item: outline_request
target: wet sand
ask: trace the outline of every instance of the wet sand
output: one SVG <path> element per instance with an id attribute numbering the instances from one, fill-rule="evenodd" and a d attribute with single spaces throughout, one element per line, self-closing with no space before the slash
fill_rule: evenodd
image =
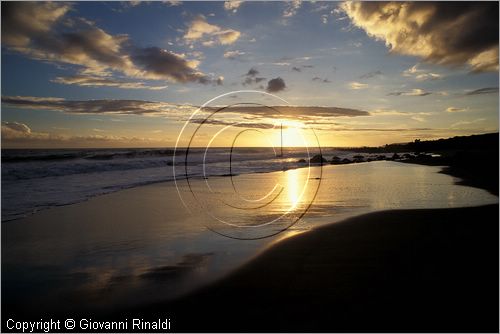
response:
<path id="1" fill-rule="evenodd" d="M 282 241 L 228 277 L 172 303 L 161 303 L 130 312 L 150 318 L 167 315 L 172 319 L 172 328 L 176 331 L 229 331 L 400 332 L 498 332 L 499 227 L 498 204 L 480 207 L 449 209 L 396 210 L 372 213 L 349 219 Z"/>
<path id="2" fill-rule="evenodd" d="M 483 331 L 498 325 L 498 204 L 480 208 L 407 210 L 389 211 L 361 216 L 340 222 L 347 217 L 381 209 L 449 207 L 498 203 L 498 198 L 481 190 L 453 185 L 453 179 L 438 173 L 439 168 L 384 162 L 347 166 L 325 166 L 321 191 L 306 218 L 287 233 L 261 242 L 236 240 L 219 236 L 203 226 L 204 214 L 185 210 L 172 183 L 155 184 L 121 191 L 93 198 L 85 202 L 42 211 L 24 219 L 2 224 L 2 317 L 30 320 L 50 317 L 79 319 L 83 317 L 102 320 L 142 318 L 154 320 L 170 316 L 173 331 L 425 331 Z M 270 184 L 276 173 L 238 176 L 240 191 L 256 188 L 257 181 Z M 280 174 L 284 184 L 295 184 L 303 169 Z M 284 199 L 283 206 L 297 197 L 297 189 L 291 187 Z M 224 191 L 231 188 L 222 186 L 228 178 L 211 178 L 212 183 Z M 242 265 L 257 254 L 261 254 L 246 265 Z M 187 293 L 191 295 L 171 301 Z M 286 238 L 310 230 L 302 235 Z"/>

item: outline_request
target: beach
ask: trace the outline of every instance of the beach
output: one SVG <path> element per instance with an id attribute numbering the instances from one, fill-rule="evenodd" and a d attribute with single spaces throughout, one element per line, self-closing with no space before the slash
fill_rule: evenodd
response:
<path id="1" fill-rule="evenodd" d="M 499 2 L 483 2 L 267 1 L 44 1 L 2 1 L 1 46 L 2 71 L 0 176 L 1 332 L 44 333 L 290 332 L 499 332 L 499 143 Z"/>
<path id="2" fill-rule="evenodd" d="M 311 232 L 284 240 L 228 277 L 212 285 L 173 303 L 155 305 L 142 309 L 142 315 L 153 317 L 160 314 L 169 314 L 175 321 L 174 327 L 181 331 L 261 331 L 294 332 L 298 331 L 327 332 L 498 332 L 498 205 L 469 208 L 422 210 L 399 210 L 371 213 L 319 228 Z"/>
<path id="3" fill-rule="evenodd" d="M 25 218 L 4 222 L 2 226 L 2 317 L 37 321 L 42 316 L 122 320 L 138 316 L 151 321 L 169 316 L 174 331 L 325 331 L 460 330 L 429 314 L 416 312 L 416 308 L 434 310 L 447 319 L 457 312 L 470 330 L 490 329 L 495 308 L 492 304 L 498 294 L 496 284 L 498 277 L 498 198 L 484 190 L 455 184 L 460 180 L 438 172 L 442 167 L 378 161 L 338 166 L 322 166 L 322 180 L 310 177 L 318 173 L 319 166 L 277 172 L 242 174 L 231 179 L 241 195 L 256 196 L 276 182 L 288 188 L 264 211 L 248 210 L 235 216 L 233 208 L 222 205 L 212 212 L 220 216 L 236 218 L 245 224 L 257 224 L 251 235 L 279 233 L 282 223 L 259 226 L 263 219 L 279 217 L 291 207 L 298 210 L 307 207 L 315 187 L 321 181 L 317 196 L 302 218 L 283 232 L 259 240 L 241 240 L 222 236 L 207 228 L 212 226 L 204 210 L 189 210 L 180 199 L 193 194 L 172 182 L 164 182 L 127 189 L 91 198 L 86 201 L 40 211 Z M 234 191 L 229 177 L 216 176 L 191 180 L 191 189 L 201 200 L 213 196 L 212 190 L 230 199 Z M 225 231 L 245 236 L 247 228 L 226 227 Z M 461 308 L 458 298 L 463 298 L 476 307 Z M 302 195 L 300 189 L 307 181 L 310 185 Z"/>

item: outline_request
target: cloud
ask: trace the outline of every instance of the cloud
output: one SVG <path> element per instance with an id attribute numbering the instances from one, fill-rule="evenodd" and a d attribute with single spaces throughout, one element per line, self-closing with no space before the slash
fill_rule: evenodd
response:
<path id="1" fill-rule="evenodd" d="M 246 76 L 255 77 L 258 73 L 259 75 L 259 71 L 256 68 L 252 67 L 247 73 Z"/>
<path id="2" fill-rule="evenodd" d="M 200 15 L 191 22 L 187 32 L 186 33 L 183 38 L 190 43 L 197 42 L 201 42 L 204 46 L 223 45 L 229 45 L 234 43 L 239 38 L 241 34 L 239 31 L 231 29 L 223 29 L 216 25 L 209 24 L 206 20 L 204 16 Z"/>
<path id="3" fill-rule="evenodd" d="M 470 91 L 464 94 L 468 96 L 487 94 L 491 94 L 495 93 L 498 94 L 499 90 L 499 88 L 497 87 L 485 87 L 487 88 L 482 88 Z"/>
<path id="4" fill-rule="evenodd" d="M 305 120 L 313 118 L 322 119 L 333 117 L 346 117 L 367 116 L 371 115 L 368 112 L 356 109 L 336 107 L 312 106 L 281 106 L 259 107 L 237 105 L 227 109 L 227 112 L 249 115 L 254 115 L 272 118 L 280 118 L 284 116 L 296 119 Z"/>
<path id="5" fill-rule="evenodd" d="M 368 84 L 361 83 L 357 82 L 350 82 L 349 85 L 350 89 L 357 90 L 364 89 L 368 87 Z"/>
<path id="6" fill-rule="evenodd" d="M 432 94 L 431 92 L 428 92 L 421 89 L 413 89 L 410 91 L 401 91 L 393 92 L 386 94 L 389 96 L 426 96 Z"/>
<path id="7" fill-rule="evenodd" d="M 260 73 L 259 72 L 256 68 L 252 67 L 244 76 L 245 78 L 242 84 L 245 85 L 251 85 L 259 83 L 266 80 L 266 78 L 262 77 L 258 77 L 256 76 Z"/>
<path id="8" fill-rule="evenodd" d="M 468 64 L 473 71 L 498 71 L 498 2 L 475 3 L 471 2 L 456 3 L 438 2 L 349 2 L 342 3 L 341 8 L 349 17 L 354 25 L 365 30 L 368 35 L 374 38 L 385 42 L 392 52 L 419 57 L 426 61 L 440 64 L 453 65 Z"/>
<path id="9" fill-rule="evenodd" d="M 446 110 L 446 112 L 451 112 L 449 113 L 458 112 L 463 112 L 468 111 L 468 108 L 462 108 L 452 107 L 448 107 Z"/>
<path id="10" fill-rule="evenodd" d="M 129 39 L 126 35 L 111 35 L 96 27 L 91 22 L 70 20 L 72 26 L 78 25 L 79 31 L 66 31 L 62 33 L 58 33 L 53 29 L 70 8 L 67 4 L 56 3 L 28 2 L 24 3 L 13 2 L 5 5 L 1 17 L 6 20 L 2 23 L 2 43 L 11 49 L 36 59 L 52 61 L 84 66 L 88 72 L 102 73 L 107 69 L 118 70 L 125 72 L 134 68 L 127 56 L 120 52 L 124 43 Z M 27 28 L 17 29 L 26 24 L 28 14 L 33 16 L 32 21 Z M 47 13 L 51 11 L 58 14 Z"/>
<path id="11" fill-rule="evenodd" d="M 2 96 L 2 103 L 12 107 L 35 110 L 47 110 L 58 111 L 70 114 L 130 115 L 163 116 L 179 121 L 183 121 L 200 107 L 194 105 L 138 100 L 66 100 L 62 98 L 50 97 L 8 96 Z M 368 112 L 362 110 L 336 107 L 312 106 L 278 106 L 262 107 L 238 105 L 222 110 L 223 114 L 231 114 L 245 117 L 250 117 L 261 122 L 268 119 L 276 119 L 287 118 L 304 121 L 326 121 L 333 117 L 346 117 L 369 116 Z M 208 113 L 220 110 L 220 107 L 203 107 L 202 113 Z M 18 131 L 27 130 L 23 127 L 15 124 L 10 126 Z"/>
<path id="12" fill-rule="evenodd" d="M 403 72 L 403 76 L 409 77 L 413 77 L 418 80 L 420 81 L 431 80 L 441 79 L 443 76 L 439 74 L 420 69 L 418 67 L 418 63 L 410 68 L 404 71 Z"/>
<path id="13" fill-rule="evenodd" d="M 66 14 L 71 9 L 71 5 L 67 3 L 53 2 L 40 2 L 36 3 L 26 2 L 15 2 L 2 5 L 2 42 L 7 45 L 18 48 L 22 48 L 26 47 L 36 38 L 43 38 L 43 35 L 49 32 L 54 24 Z"/>
<path id="14" fill-rule="evenodd" d="M 148 138 L 132 137 L 115 136 L 99 134 L 80 136 L 71 136 L 52 133 L 33 131 L 27 124 L 16 122 L 8 122 L 2 121 L 1 128 L 1 133 L 2 145 L 5 147 L 17 148 L 18 147 L 43 148 L 48 147 L 59 147 L 63 148 L 72 147 L 99 147 L 120 146 L 127 147 L 159 145 L 162 144 L 162 140 Z M 96 129 L 92 131 L 101 132 L 103 130 Z"/>
<path id="15" fill-rule="evenodd" d="M 207 125 L 226 126 L 230 125 L 234 127 L 248 128 L 259 129 L 271 129 L 275 127 L 275 124 L 272 122 L 239 122 L 228 120 L 214 119 L 208 118 L 206 119 L 191 119 L 190 122 L 191 123 Z"/>
<path id="16" fill-rule="evenodd" d="M 319 77 L 313 77 L 312 80 L 313 81 L 325 83 L 331 83 L 331 81 L 329 79 L 325 78 L 323 79 Z"/>
<path id="17" fill-rule="evenodd" d="M 375 116 L 395 116 L 408 117 L 414 120 L 422 122 L 426 121 L 425 117 L 433 114 L 430 112 L 404 112 L 396 110 L 390 109 L 375 109 L 377 110 L 370 111 L 370 115 Z"/>
<path id="18" fill-rule="evenodd" d="M 246 53 L 238 50 L 234 50 L 232 51 L 226 51 L 223 56 L 225 58 L 233 60 L 239 58 L 244 55 Z"/>
<path id="19" fill-rule="evenodd" d="M 167 1 L 163 1 L 163 3 L 165 3 L 167 5 L 171 7 L 173 7 L 177 6 L 182 5 L 182 1 L 176 0 L 169 0 Z"/>
<path id="20" fill-rule="evenodd" d="M 224 9 L 228 11 L 233 11 L 231 12 L 236 13 L 238 9 L 243 2 L 244 1 L 233 0 L 229 0 L 231 1 L 225 1 L 224 4 Z"/>
<path id="21" fill-rule="evenodd" d="M 186 60 L 183 55 L 181 55 L 155 47 L 150 47 L 148 48 L 138 49 L 132 56 L 134 63 L 138 65 L 143 72 L 140 76 L 152 79 L 168 79 L 176 82 L 180 82 L 184 83 L 189 82 L 197 82 L 205 84 L 212 81 L 205 75 L 196 69 L 199 63 L 197 60 L 190 61 Z"/>
<path id="22" fill-rule="evenodd" d="M 313 3 L 315 7 L 312 9 L 311 10 L 312 13 L 319 12 L 323 11 L 328 10 L 330 9 L 330 5 L 327 1 L 327 3 L 315 3 L 311 2 L 312 5 Z M 334 5 L 335 5 L 335 3 L 331 3 Z"/>
<path id="23" fill-rule="evenodd" d="M 169 86 L 149 86 L 141 82 L 133 82 L 118 80 L 110 78 L 98 76 L 82 75 L 75 75 L 73 76 L 69 76 L 57 77 L 51 81 L 56 83 L 74 85 L 87 87 L 114 87 L 128 89 L 136 89 L 159 90 L 164 89 Z"/>
<path id="24" fill-rule="evenodd" d="M 278 92 L 284 90 L 286 87 L 285 81 L 280 77 L 269 80 L 269 81 L 267 85 L 266 91 L 272 93 Z"/>
<path id="25" fill-rule="evenodd" d="M 295 15 L 300 7 L 301 7 L 302 1 L 298 0 L 291 0 L 293 1 L 289 1 L 285 2 L 286 6 L 282 14 L 283 18 L 289 18 Z"/>
<path id="26" fill-rule="evenodd" d="M 62 98 L 47 97 L 47 98 L 40 97 L 20 96 L 2 96 L 2 103 L 13 107 L 26 109 L 58 111 L 73 114 L 111 114 L 134 115 L 162 115 L 181 116 L 191 112 L 195 111 L 197 107 L 185 104 L 175 104 L 163 102 L 158 102 L 138 100 L 116 100 L 112 99 L 94 100 L 66 100 Z"/>
<path id="27" fill-rule="evenodd" d="M 190 82 L 209 83 L 210 79 L 196 69 L 199 62 L 195 60 L 188 60 L 185 56 L 155 47 L 141 48 L 134 46 L 127 35 L 113 35 L 95 26 L 93 22 L 80 18 L 63 18 L 67 12 L 71 9 L 71 5 L 59 2 L 10 2 L 3 5 L 2 10 L 2 44 L 8 48 L 32 58 L 57 63 L 62 63 L 80 66 L 79 74 L 98 76 L 109 76 L 114 72 L 118 72 L 133 78 L 160 80 L 167 80 L 177 82 Z"/>
<path id="28" fill-rule="evenodd" d="M 436 129 L 428 128 L 338 128 L 337 131 L 360 131 L 387 132 L 397 132 L 416 131 L 427 131 L 434 130 Z"/>
<path id="29" fill-rule="evenodd" d="M 273 64 L 271 65 L 282 66 L 289 66 L 292 64 L 288 62 L 275 62 L 270 64 Z"/>
<path id="30" fill-rule="evenodd" d="M 295 66 L 292 67 L 292 71 L 298 72 L 302 72 L 302 68 L 303 69 L 313 68 L 315 66 L 311 65 L 306 64 L 306 65 Z"/>
<path id="31" fill-rule="evenodd" d="M 1 131 L 2 139 L 9 139 L 16 138 L 22 136 L 26 136 L 31 134 L 31 129 L 26 125 L 22 123 L 14 122 L 8 122 L 2 121 Z"/>
<path id="32" fill-rule="evenodd" d="M 459 121 L 455 123 L 450 126 L 452 128 L 458 128 L 463 126 L 464 125 L 471 125 L 485 121 L 487 119 L 482 118 L 478 118 L 480 119 L 477 119 L 469 121 Z"/>
<path id="33" fill-rule="evenodd" d="M 361 79 L 367 79 L 382 75 L 383 73 L 379 70 L 370 72 L 364 74 L 359 77 Z"/>
<path id="34" fill-rule="evenodd" d="M 427 121 L 424 117 L 416 116 L 412 116 L 411 119 L 419 122 L 423 122 Z"/>

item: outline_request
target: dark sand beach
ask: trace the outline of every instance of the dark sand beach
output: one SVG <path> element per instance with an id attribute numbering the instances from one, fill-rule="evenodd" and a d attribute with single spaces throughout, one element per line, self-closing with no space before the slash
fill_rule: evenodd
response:
<path id="1" fill-rule="evenodd" d="M 498 204 L 479 207 L 448 209 L 395 210 L 371 213 L 317 229 L 280 242 L 226 278 L 174 302 L 151 305 L 139 310 L 145 319 L 168 315 L 176 331 L 255 331 L 382 332 L 498 332 L 498 268 L 498 209 Z"/>

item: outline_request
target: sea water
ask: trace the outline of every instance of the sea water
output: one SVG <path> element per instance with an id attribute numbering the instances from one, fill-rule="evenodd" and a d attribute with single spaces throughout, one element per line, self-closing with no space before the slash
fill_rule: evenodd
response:
<path id="1" fill-rule="evenodd" d="M 303 156 L 304 152 L 297 152 L 288 162 L 287 168 L 277 168 L 273 158 L 259 160 L 263 153 L 259 152 L 230 173 L 222 158 L 211 162 L 215 167 L 203 176 L 203 163 L 188 163 L 188 172 L 199 170 L 193 179 L 180 178 L 175 182 L 163 182 L 124 190 L 101 196 L 89 191 L 90 200 L 73 205 L 49 209 L 22 219 L 4 222 L 2 226 L 2 295 L 4 308 L 17 307 L 36 313 L 40 308 L 49 311 L 85 311 L 98 313 L 172 299 L 225 275 L 280 240 L 320 226 L 364 213 L 389 209 L 450 208 L 498 203 L 498 198 L 483 190 L 456 184 L 456 178 L 440 173 L 441 168 L 388 161 L 381 161 L 344 165 L 309 166 L 297 165 L 297 159 Z M 9 164 L 34 164 L 13 172 L 16 168 L 2 165 L 2 175 L 19 175 L 17 188 L 33 183 L 43 195 L 28 203 L 38 203 L 52 193 L 59 206 L 65 197 L 72 198 L 71 187 L 88 184 L 90 190 L 104 187 L 135 184 L 159 177 L 154 182 L 162 180 L 173 167 L 168 165 L 170 157 L 157 157 L 140 158 L 149 168 L 120 169 L 120 158 L 112 158 L 101 163 L 87 163 L 81 155 L 57 163 L 43 160 L 43 164 L 59 164 L 57 168 L 44 168 L 44 173 L 53 173 L 42 177 L 27 177 L 28 170 L 41 163 L 35 160 L 13 161 Z M 2 179 L 2 212 L 8 208 L 4 198 L 11 196 L 23 200 L 21 194 L 9 194 L 16 188 L 14 180 Z M 268 163 L 267 173 L 250 173 L 252 164 L 262 172 Z M 62 172 L 62 165 L 73 171 L 78 168 L 87 172 L 76 173 Z M 152 166 L 157 158 L 165 166 Z M 62 180 L 75 183 L 70 186 L 61 184 Z M 261 207 L 258 200 L 263 198 L 266 205 Z"/>

